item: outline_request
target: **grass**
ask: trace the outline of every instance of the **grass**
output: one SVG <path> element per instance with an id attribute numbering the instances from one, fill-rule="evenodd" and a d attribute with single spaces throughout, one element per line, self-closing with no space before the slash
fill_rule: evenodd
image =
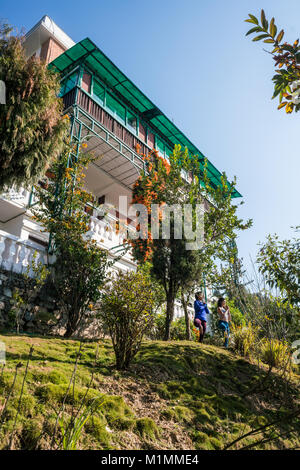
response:
<path id="1" fill-rule="evenodd" d="M 299 386 L 295 377 L 288 386 L 288 402 L 278 410 L 286 384 L 277 372 L 272 373 L 270 379 L 272 385 L 266 390 L 247 395 L 265 375 L 266 369 L 234 355 L 229 351 L 215 346 L 183 341 L 173 342 L 145 341 L 128 371 L 119 373 L 114 367 L 114 357 L 111 343 L 107 340 L 83 343 L 77 369 L 75 387 L 69 385 L 79 347 L 79 341 L 33 336 L 14 336 L 9 334 L 0 336 L 0 341 L 5 342 L 7 363 L 0 378 L 0 412 L 13 381 L 16 365 L 21 362 L 13 394 L 8 403 L 4 422 L 0 434 L 0 449 L 6 448 L 13 426 L 30 346 L 35 347 L 28 371 L 12 445 L 16 449 L 49 449 L 58 411 L 64 402 L 66 423 L 71 418 L 72 412 L 79 410 L 84 399 L 86 406 L 97 400 L 92 415 L 84 425 L 77 448 L 84 449 L 222 449 L 231 441 L 248 432 L 255 427 L 263 426 L 278 416 L 282 416 L 282 424 L 276 427 L 275 431 L 283 433 L 286 429 L 284 419 L 291 410 L 299 405 Z M 299 446 L 299 427 L 293 432 L 266 443 L 254 445 L 255 449 L 284 449 Z M 258 436 L 249 436 L 236 444 L 233 448 L 254 444 Z M 92 373 L 94 373 L 92 385 L 89 389 Z M 96 349 L 98 354 L 95 366 Z"/>

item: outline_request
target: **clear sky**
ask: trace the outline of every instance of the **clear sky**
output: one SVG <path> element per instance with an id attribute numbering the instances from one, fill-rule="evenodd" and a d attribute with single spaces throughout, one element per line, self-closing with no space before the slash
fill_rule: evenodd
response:
<path id="1" fill-rule="evenodd" d="M 258 15 L 263 7 L 269 20 L 275 15 L 276 24 L 285 29 L 286 39 L 291 42 L 300 36 L 300 0 L 180 0 L 88 0 L 14 1 L 0 0 L 0 16 L 16 27 L 28 30 L 44 15 L 48 15 L 76 42 L 88 36 L 95 42 L 124 73 L 136 83 L 155 104 L 171 118 L 212 162 L 219 169 L 226 172 L 229 177 L 237 176 L 238 190 L 243 194 L 245 203 L 238 212 L 243 218 L 253 218 L 253 228 L 241 234 L 238 243 L 240 254 L 246 262 L 257 253 L 257 243 L 264 240 L 268 233 L 276 233 L 283 238 L 289 238 L 294 234 L 290 228 L 300 223 L 300 186 L 299 182 L 300 166 L 300 113 L 288 115 L 282 110 L 277 112 L 277 101 L 271 100 L 273 85 L 271 80 L 274 68 L 272 58 L 262 50 L 262 43 L 254 43 L 244 34 L 252 26 L 243 21 L 249 13 Z"/>

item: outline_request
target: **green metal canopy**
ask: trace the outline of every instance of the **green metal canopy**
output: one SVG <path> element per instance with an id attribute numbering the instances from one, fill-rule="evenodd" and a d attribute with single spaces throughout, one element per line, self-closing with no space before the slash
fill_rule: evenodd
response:
<path id="1" fill-rule="evenodd" d="M 100 76 L 107 86 L 116 92 L 143 117 L 166 137 L 173 145 L 180 144 L 183 148 L 187 147 L 192 154 L 199 155 L 202 161 L 206 158 L 202 153 L 152 101 L 148 99 L 144 93 L 114 65 L 110 59 L 88 38 L 79 42 L 59 56 L 48 66 L 54 68 L 62 74 L 65 74 L 75 66 L 77 62 L 83 62 Z M 221 172 L 208 160 L 207 171 L 210 179 L 212 183 L 218 186 L 220 185 Z M 243 196 L 235 189 L 231 197 L 235 198 Z"/>

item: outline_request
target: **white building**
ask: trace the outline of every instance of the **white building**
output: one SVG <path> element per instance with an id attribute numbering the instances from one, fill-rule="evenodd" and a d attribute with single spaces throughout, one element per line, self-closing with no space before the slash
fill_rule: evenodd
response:
<path id="1" fill-rule="evenodd" d="M 87 142 L 87 151 L 91 151 L 100 158 L 89 167 L 86 180 L 87 188 L 93 195 L 96 201 L 105 205 L 119 207 L 119 196 L 125 196 L 130 204 L 132 187 L 139 173 L 145 164 L 140 154 L 147 153 L 155 147 L 160 155 L 166 158 L 177 142 L 203 160 L 204 156 L 164 113 L 132 83 L 90 39 L 86 38 L 77 44 L 48 17 L 44 16 L 27 34 L 24 44 L 27 56 L 39 56 L 58 71 L 62 77 L 61 95 L 63 99 L 65 111 L 70 114 L 72 125 L 71 133 L 74 142 Z M 30 207 L 34 202 L 34 194 L 26 190 L 16 191 L 12 187 L 0 196 L 0 267 L 21 273 L 29 263 L 34 251 L 38 251 L 40 259 L 46 260 L 48 241 L 47 235 L 42 233 L 37 223 L 32 220 Z M 112 256 L 117 252 L 123 240 L 122 235 L 118 233 L 98 215 L 97 211 L 91 210 L 91 234 L 97 239 L 100 245 L 109 249 Z M 130 225 L 134 222 L 127 216 L 125 207 L 123 212 L 119 209 L 110 213 L 110 220 Z M 117 269 L 135 269 L 135 264 L 130 254 L 126 253 L 116 264 Z M 221 173 L 209 161 L 208 170 L 212 185 L 219 185 Z M 175 317 L 180 316 L 182 311 L 179 301 L 175 308 Z M 236 198 L 241 195 L 236 191 Z"/>

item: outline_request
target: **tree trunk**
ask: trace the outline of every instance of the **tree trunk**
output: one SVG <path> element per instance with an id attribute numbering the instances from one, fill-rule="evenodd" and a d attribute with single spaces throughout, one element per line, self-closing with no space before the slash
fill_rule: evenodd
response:
<path id="1" fill-rule="evenodd" d="M 64 335 L 65 338 L 70 338 L 74 332 L 75 331 L 72 325 L 72 322 L 70 321 L 68 321 Z"/>
<path id="2" fill-rule="evenodd" d="M 171 324 L 173 320 L 174 314 L 174 306 L 175 296 L 173 292 L 169 292 L 167 296 L 167 303 L 166 314 L 165 333 L 164 340 L 166 341 L 170 340 L 170 330 Z"/>
<path id="3" fill-rule="evenodd" d="M 185 298 L 183 292 L 181 292 L 181 302 L 184 310 L 186 329 L 186 338 L 187 340 L 191 340 L 190 322 L 189 316 L 188 314 L 187 303 Z"/>
<path id="4" fill-rule="evenodd" d="M 73 309 L 72 313 L 69 313 L 68 319 L 67 321 L 66 330 L 64 334 L 65 339 L 66 338 L 70 338 L 72 335 L 76 330 L 79 324 L 80 312 L 78 311 L 74 311 Z"/>

